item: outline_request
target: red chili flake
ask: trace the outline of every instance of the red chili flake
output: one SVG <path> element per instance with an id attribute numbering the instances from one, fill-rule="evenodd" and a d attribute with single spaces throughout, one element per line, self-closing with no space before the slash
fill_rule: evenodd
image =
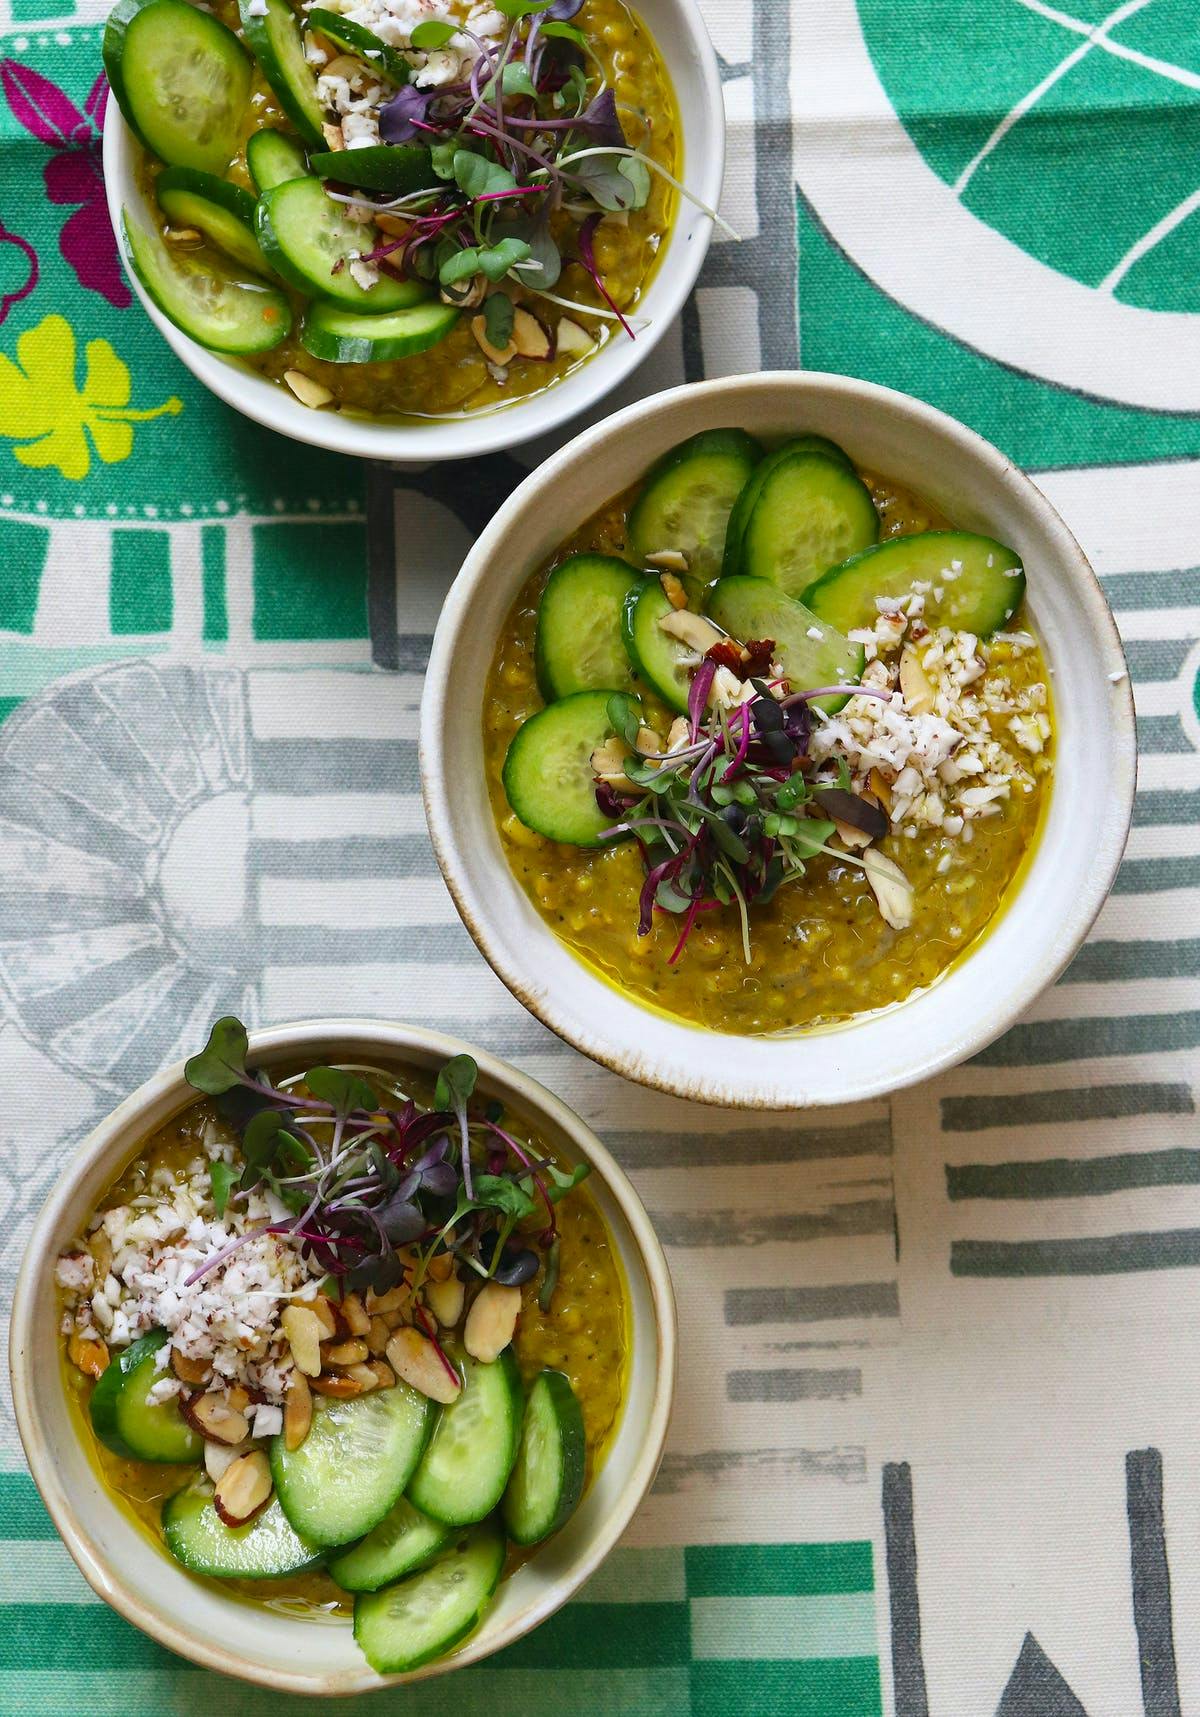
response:
<path id="1" fill-rule="evenodd" d="M 711 646 L 706 652 L 706 658 L 725 668 L 741 677 L 744 673 L 744 663 L 742 653 L 732 641 L 723 639 Z"/>
<path id="2" fill-rule="evenodd" d="M 768 671 L 776 648 L 776 641 L 771 639 L 750 640 L 746 646 L 749 656 L 744 669 L 746 677 L 760 677 Z"/>

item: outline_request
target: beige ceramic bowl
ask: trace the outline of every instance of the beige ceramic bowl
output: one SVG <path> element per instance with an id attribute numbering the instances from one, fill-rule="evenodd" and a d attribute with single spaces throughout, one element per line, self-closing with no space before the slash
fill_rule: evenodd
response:
<path id="1" fill-rule="evenodd" d="M 438 860 L 464 922 L 499 976 L 529 1009 L 577 1048 L 632 1079 L 681 1095 L 733 1107 L 777 1109 L 846 1102 L 895 1090 L 967 1058 L 1008 1028 L 1073 957 L 1109 891 L 1125 844 L 1135 784 L 1135 731 L 1131 690 L 1114 621 L 1084 554 L 1046 498 L 1002 453 L 961 424 L 920 401 L 872 384 L 836 375 L 779 373 L 719 380 L 673 390 L 630 407 L 580 435 L 526 478 L 477 540 L 448 598 L 437 626 L 423 701 L 421 762 L 426 811 Z M 509 871 L 489 806 L 483 767 L 482 696 L 498 634 L 521 584 L 592 512 L 634 482 L 661 453 L 694 433 L 722 425 L 738 425 L 769 441 L 810 430 L 834 438 L 859 462 L 923 494 L 959 524 L 1015 545 L 1027 568 L 1029 606 L 1052 672 L 1057 728 L 1057 763 L 1049 809 L 1030 864 L 995 926 L 942 980 L 905 1003 L 839 1027 L 786 1039 L 724 1035 L 652 1011 L 611 986 L 555 937 Z"/>
<path id="2" fill-rule="evenodd" d="M 193 1578 L 141 1530 L 98 1482 L 68 1404 L 60 1366 L 54 1263 L 112 1181 L 153 1131 L 196 1098 L 177 1063 L 136 1091 L 87 1139 L 60 1178 L 35 1223 L 18 1283 L 11 1325 L 11 1373 L 18 1424 L 34 1480 L 71 1556 L 98 1595 L 160 1643 L 203 1666 L 281 1691 L 332 1697 L 427 1678 L 482 1659 L 523 1636 L 570 1598 L 613 1548 L 648 1490 L 661 1458 L 675 1383 L 676 1315 L 667 1264 L 643 1207 L 623 1172 L 585 1124 L 545 1088 L 502 1062 L 453 1039 L 422 1029 L 365 1020 L 302 1022 L 255 1032 L 250 1039 L 254 1064 L 267 1068 L 306 1062 L 392 1060 L 432 1069 L 466 1050 L 479 1062 L 480 1090 L 499 1097 L 536 1128 L 550 1146 L 594 1167 L 588 1185 L 614 1237 L 624 1270 L 632 1322 L 630 1378 L 619 1429 L 600 1473 L 568 1525 L 502 1585 L 482 1625 L 459 1650 L 408 1675 L 381 1677 L 364 1661 L 346 1624 L 305 1622 L 223 1595 L 217 1583 Z"/>

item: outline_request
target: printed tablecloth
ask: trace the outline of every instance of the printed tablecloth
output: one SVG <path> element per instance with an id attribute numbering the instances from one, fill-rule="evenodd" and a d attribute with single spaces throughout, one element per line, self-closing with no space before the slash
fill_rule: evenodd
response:
<path id="1" fill-rule="evenodd" d="M 704 4 L 721 62 L 731 139 L 724 211 L 743 238 L 714 244 L 699 290 L 635 385 L 641 393 L 687 378 L 798 364 L 867 376 L 920 395 L 967 420 L 1029 467 L 1091 553 L 1125 637 L 1139 715 L 1141 778 L 1130 851 L 1094 935 L 1063 979 L 1012 1032 L 964 1068 L 884 1103 L 775 1119 L 703 1110 L 626 1085 L 553 1039 L 505 993 L 461 929 L 433 863 L 418 802 L 415 741 L 424 660 L 441 597 L 471 537 L 543 449 L 420 474 L 375 472 L 286 444 L 229 413 L 193 384 L 129 298 L 104 216 L 97 150 L 100 0 L 4 0 L 0 65 L 0 1175 L 4 1280 L 9 1291 L 30 1217 L 66 1154 L 123 1092 L 200 1040 L 210 1017 L 229 1008 L 258 1023 L 329 1011 L 421 1018 L 507 1055 L 576 1104 L 628 1165 L 669 1249 L 683 1322 L 679 1405 L 660 1479 L 624 1546 L 578 1600 L 527 1641 L 483 1668 L 375 1702 L 381 1712 L 768 1717 L 1177 1717 L 1200 1710 L 1199 1152 L 1196 1101 L 1200 1008 L 1200 16 L 1182 0 L 727 0 Z M 0 1431 L 0 1712 L 125 1717 L 300 1710 L 174 1660 L 94 1600 L 56 1539 L 28 1478 L 6 1401 Z"/>

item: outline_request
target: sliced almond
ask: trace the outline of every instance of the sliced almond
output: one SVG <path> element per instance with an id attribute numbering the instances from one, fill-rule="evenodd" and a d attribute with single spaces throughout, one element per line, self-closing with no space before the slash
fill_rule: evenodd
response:
<path id="1" fill-rule="evenodd" d="M 679 577 L 688 575 L 689 564 L 685 554 L 676 549 L 663 549 L 643 556 L 647 564 L 654 567 L 662 573 L 673 575 L 673 584 L 669 587 L 665 578 L 662 581 L 664 589 L 671 598 L 673 606 L 680 607 L 686 606 L 686 596 L 684 602 L 675 601 L 675 590 L 683 591 L 679 581 Z"/>
<path id="2" fill-rule="evenodd" d="M 166 242 L 174 246 L 183 247 L 196 245 L 202 242 L 203 236 L 197 229 L 186 227 L 170 227 L 165 230 L 164 235 Z"/>
<path id="3" fill-rule="evenodd" d="M 697 652 L 702 656 L 715 644 L 722 642 L 723 634 L 707 619 L 686 609 L 673 609 L 671 613 L 661 616 L 658 622 L 659 628 Z"/>
<path id="4" fill-rule="evenodd" d="M 247 1443 L 235 1446 L 231 1446 L 213 1441 L 206 1441 L 204 1445 L 204 1464 L 207 1475 L 215 1483 L 219 1481 L 230 1466 L 244 1454 L 250 1452 L 251 1445 Z"/>
<path id="5" fill-rule="evenodd" d="M 844 845 L 851 851 L 860 851 L 870 844 L 872 837 L 868 832 L 834 817 L 835 828 Z"/>
<path id="6" fill-rule="evenodd" d="M 369 1392 L 379 1386 L 379 1378 L 372 1365 L 361 1363 L 348 1368 L 345 1374 L 348 1379 L 358 1383 L 363 1393 Z"/>
<path id="7" fill-rule="evenodd" d="M 412 1322 L 411 1295 L 404 1306 L 383 1314 L 383 1319 L 389 1330 L 393 1331 Z"/>
<path id="8" fill-rule="evenodd" d="M 110 1272 L 113 1256 L 113 1250 L 111 1240 L 106 1229 L 102 1227 L 94 1232 L 89 1241 L 89 1248 L 94 1264 L 94 1280 L 99 1281 L 104 1280 Z"/>
<path id="9" fill-rule="evenodd" d="M 690 724 L 687 716 L 677 716 L 672 723 L 667 736 L 667 753 L 680 749 L 688 744 L 691 736 Z"/>
<path id="10" fill-rule="evenodd" d="M 512 342 L 518 355 L 536 361 L 548 361 L 554 354 L 554 345 L 547 330 L 531 312 L 523 308 L 517 308 L 514 313 Z"/>
<path id="11" fill-rule="evenodd" d="M 445 1281 L 454 1273 L 454 1260 L 449 1252 L 438 1252 L 429 1261 L 426 1273 L 428 1279 L 435 1281 Z"/>
<path id="12" fill-rule="evenodd" d="M 517 352 L 516 344 L 511 337 L 507 345 L 501 349 L 492 345 L 487 337 L 486 318 L 481 314 L 473 317 L 470 325 L 472 333 L 480 349 L 488 361 L 502 367 L 510 362 Z"/>
<path id="13" fill-rule="evenodd" d="M 75 1366 L 87 1376 L 98 1379 L 107 1368 L 109 1361 L 109 1349 L 101 1338 L 83 1338 L 78 1331 L 73 1331 L 68 1341 L 68 1357 Z"/>
<path id="14" fill-rule="evenodd" d="M 368 1358 L 368 1347 L 366 1342 L 359 1338 L 352 1338 L 344 1341 L 325 1344 L 322 1349 L 322 1356 L 325 1366 L 341 1369 L 361 1364 Z"/>
<path id="15" fill-rule="evenodd" d="M 311 1304 L 311 1309 L 322 1325 L 323 1334 L 322 1339 L 330 1339 L 344 1332 L 338 1304 L 325 1295 L 319 1295 Z"/>
<path id="16" fill-rule="evenodd" d="M 884 810 L 890 813 L 892 805 L 891 787 L 877 767 L 872 767 L 869 777 L 869 782 L 872 792 Z"/>
<path id="17" fill-rule="evenodd" d="M 373 1359 L 369 1364 L 369 1369 L 375 1374 L 379 1387 L 384 1388 L 394 1387 L 396 1383 L 396 1377 L 391 1367 L 383 1359 Z"/>
<path id="18" fill-rule="evenodd" d="M 906 708 L 910 715 L 932 714 L 935 708 L 935 696 L 934 689 L 926 674 L 915 649 L 907 645 L 902 652 L 899 667 L 900 686 Z"/>
<path id="19" fill-rule="evenodd" d="M 322 125 L 322 132 L 328 149 L 332 151 L 339 151 L 345 149 L 345 144 L 341 127 L 325 121 Z"/>
<path id="20" fill-rule="evenodd" d="M 320 1344 L 325 1331 L 315 1312 L 307 1306 L 292 1304 L 285 1308 L 280 1319 L 282 1330 L 288 1341 L 296 1367 L 309 1377 L 315 1377 L 321 1370 Z"/>
<path id="21" fill-rule="evenodd" d="M 360 75 L 363 69 L 361 60 L 349 54 L 339 54 L 328 63 L 322 66 L 320 76 L 343 78 L 348 82 Z"/>
<path id="22" fill-rule="evenodd" d="M 182 1415 L 205 1440 L 235 1447 L 249 1437 L 249 1423 L 245 1413 L 231 1405 L 223 1393 L 214 1390 L 191 1398 L 181 1404 Z"/>
<path id="23" fill-rule="evenodd" d="M 581 356 L 591 352 L 595 345 L 593 338 L 582 326 L 568 318 L 560 318 L 556 325 L 555 335 L 556 353 L 569 356 Z"/>
<path id="24" fill-rule="evenodd" d="M 915 897 L 913 887 L 901 869 L 894 861 L 874 847 L 869 847 L 862 852 L 862 861 L 868 881 L 875 896 L 882 916 L 891 927 L 903 930 L 912 924 Z"/>
<path id="25" fill-rule="evenodd" d="M 514 1334 L 522 1297 L 519 1288 L 488 1281 L 472 1303 L 465 1325 L 463 1339 L 468 1354 L 483 1363 L 491 1363 L 510 1343 Z"/>
<path id="26" fill-rule="evenodd" d="M 318 409 L 330 403 L 334 397 L 333 391 L 317 380 L 296 369 L 290 369 L 284 372 L 284 381 L 294 395 L 302 404 L 311 409 Z"/>
<path id="27" fill-rule="evenodd" d="M 618 790 L 632 790 L 632 786 L 624 772 L 625 759 L 630 755 L 629 748 L 621 737 L 614 734 L 609 737 L 591 753 L 590 764 L 593 774 Z"/>
<path id="28" fill-rule="evenodd" d="M 226 1468 L 215 1488 L 213 1502 L 219 1516 L 226 1525 L 237 1526 L 246 1522 L 262 1509 L 269 1500 L 272 1492 L 272 1477 L 268 1457 L 260 1450 L 254 1450 L 238 1458 Z"/>
<path id="29" fill-rule="evenodd" d="M 656 756 L 662 752 L 662 736 L 651 728 L 642 725 L 638 732 L 635 743 L 635 750 L 642 756 Z"/>
<path id="30" fill-rule="evenodd" d="M 286 1450 L 292 1451 L 301 1446 L 308 1434 L 312 1419 L 312 1397 L 308 1379 L 299 1370 L 293 1370 L 290 1380 L 284 1408 L 284 1438 Z"/>
<path id="31" fill-rule="evenodd" d="M 387 1358 L 397 1377 L 431 1399 L 446 1404 L 456 1399 L 461 1390 L 461 1381 L 447 1372 L 432 1341 L 415 1328 L 407 1327 L 396 1332 L 388 1343 Z"/>
<path id="32" fill-rule="evenodd" d="M 380 1357 L 385 1351 L 391 1332 L 385 1319 L 378 1315 L 371 1318 L 366 1339 L 368 1351 L 373 1357 Z"/>
<path id="33" fill-rule="evenodd" d="M 411 229 L 411 222 L 399 216 L 385 212 L 380 212 L 374 216 L 375 225 L 385 234 L 392 237 L 406 237 Z"/>
<path id="34" fill-rule="evenodd" d="M 465 1298 L 465 1285 L 456 1276 L 443 1281 L 427 1283 L 424 1292 L 425 1301 L 438 1323 L 447 1328 L 456 1326 L 462 1315 Z"/>
<path id="35" fill-rule="evenodd" d="M 334 1372 L 323 1372 L 318 1375 L 310 1378 L 310 1388 L 318 1394 L 341 1399 L 353 1398 L 364 1393 L 362 1384 L 348 1373 Z"/>
<path id="36" fill-rule="evenodd" d="M 439 296 L 443 302 L 450 303 L 462 309 L 473 309 L 482 304 L 487 294 L 487 282 L 483 276 L 477 275 L 467 280 L 458 282 L 450 286 L 445 286 L 440 289 Z"/>
<path id="37" fill-rule="evenodd" d="M 170 1361 L 171 1369 L 176 1377 L 193 1387 L 201 1386 L 207 1379 L 211 1368 L 208 1362 L 185 1355 L 172 1347 Z"/>
<path id="38" fill-rule="evenodd" d="M 383 1315 L 403 1309 L 409 1301 L 409 1288 L 399 1284 L 380 1295 L 369 1289 L 366 1298 L 366 1308 L 369 1313 Z"/>
<path id="39" fill-rule="evenodd" d="M 351 1335 L 357 1337 L 365 1336 L 370 1326 L 370 1316 L 360 1296 L 354 1293 L 347 1293 L 342 1300 L 340 1307 L 341 1314 Z"/>

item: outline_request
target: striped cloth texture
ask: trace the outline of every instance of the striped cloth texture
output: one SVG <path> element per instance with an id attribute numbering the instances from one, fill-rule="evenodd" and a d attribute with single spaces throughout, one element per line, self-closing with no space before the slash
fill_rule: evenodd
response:
<path id="1" fill-rule="evenodd" d="M 1132 837 L 1112 896 L 1080 956 L 1018 1026 L 966 1066 L 895 1098 L 823 1112 L 753 1117 L 699 1108 L 630 1085 L 579 1057 L 520 1009 L 478 957 L 437 874 L 420 807 L 415 746 L 424 665 L 441 601 L 469 542 L 547 446 L 425 471 L 371 469 L 293 446 L 237 418 L 198 388 L 132 302 L 108 230 L 99 176 L 98 0 L 0 0 L 0 1266 L 9 1295 L 31 1217 L 70 1151 L 113 1104 L 232 1009 L 256 1024 L 327 1012 L 421 1019 L 508 1057 L 573 1103 L 628 1167 L 668 1249 L 680 1305 L 682 1352 L 677 1410 L 661 1475 L 624 1544 L 574 1603 L 522 1644 L 481 1668 L 375 1700 L 381 1712 L 782 1717 L 1178 1717 L 1200 1709 L 1196 1288 L 1200 1271 L 1200 536 L 1200 16 L 1185 0 L 703 0 L 721 68 L 730 136 L 723 212 L 741 238 L 717 237 L 686 312 L 611 406 L 687 379 L 799 365 L 863 376 L 920 395 L 973 425 L 1026 466 L 1081 539 L 1118 617 L 1135 692 L 1142 764 Z M 60 1546 L 27 1475 L 6 1396 L 0 1431 L 0 1712 L 137 1717 L 290 1707 L 174 1659 L 96 1601 Z"/>

